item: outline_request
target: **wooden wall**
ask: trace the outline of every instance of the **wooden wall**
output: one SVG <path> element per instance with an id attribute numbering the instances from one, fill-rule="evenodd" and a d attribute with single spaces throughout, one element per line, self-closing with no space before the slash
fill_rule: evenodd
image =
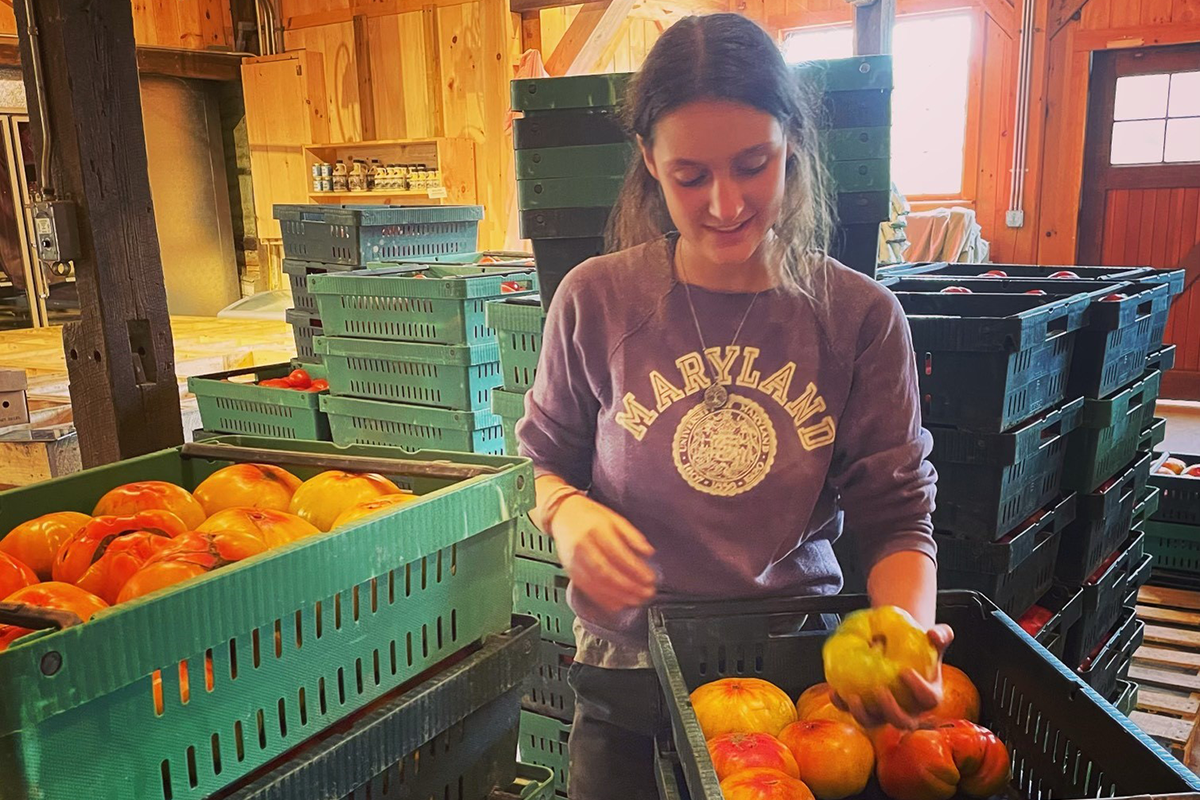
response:
<path id="1" fill-rule="evenodd" d="M 207 49 L 233 49 L 234 35 L 230 0 L 132 0 L 135 38 L 142 45 L 202 50 Z M 13 35 L 17 34 L 15 17 L 11 3 L 0 3 L 0 35 Z"/>
<path id="2" fill-rule="evenodd" d="M 597 71 L 604 72 L 628 72 L 637 70 L 667 24 L 661 22 L 640 18 L 630 17 L 623 24 L 620 31 L 605 53 L 603 66 Z M 549 9 L 540 11 L 542 50 L 543 57 L 548 59 L 578 13 L 581 5 Z"/>
<path id="3" fill-rule="evenodd" d="M 324 60 L 325 100 L 331 142 L 444 136 L 472 138 L 476 143 L 477 185 L 488 214 L 481 229 L 481 244 L 500 249 L 510 237 L 515 195 L 513 155 L 508 127 L 510 79 L 520 54 L 519 23 L 508 10 L 507 0 L 487 0 L 423 5 L 393 0 L 282 0 L 285 49 L 321 52 Z"/>

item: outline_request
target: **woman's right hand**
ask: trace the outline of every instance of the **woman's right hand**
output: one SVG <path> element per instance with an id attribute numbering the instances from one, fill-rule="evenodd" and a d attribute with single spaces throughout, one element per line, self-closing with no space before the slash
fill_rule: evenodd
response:
<path id="1" fill-rule="evenodd" d="M 560 559 L 574 587 L 607 612 L 615 612 L 644 605 L 656 595 L 656 576 L 647 561 L 655 552 L 644 536 L 629 522 L 611 509 L 580 494 L 572 496 L 562 502 L 553 518 L 552 533 Z"/>

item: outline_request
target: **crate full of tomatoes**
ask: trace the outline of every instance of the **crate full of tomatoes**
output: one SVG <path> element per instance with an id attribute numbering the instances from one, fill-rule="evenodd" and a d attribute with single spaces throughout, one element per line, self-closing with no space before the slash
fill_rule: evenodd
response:
<path id="1" fill-rule="evenodd" d="M 659 722 L 658 751 L 679 759 L 679 774 L 692 800 L 841 800 L 849 798 L 904 800 L 949 800 L 953 797 L 1091 797 L 1179 793 L 1200 791 L 1200 779 L 1127 722 L 1117 710 L 1042 649 L 982 595 L 965 592 L 939 593 L 938 618 L 956 632 L 940 671 L 944 692 L 939 702 L 915 676 L 930 681 L 939 676 L 939 656 L 928 635 L 903 612 L 891 607 L 866 609 L 868 598 L 854 595 L 663 605 L 650 612 L 650 651 L 663 690 L 665 715 Z M 660 765 L 659 777 L 664 786 L 674 781 Z"/>
<path id="2" fill-rule="evenodd" d="M 188 388 L 196 397 L 204 430 L 216 433 L 239 434 L 285 439 L 328 441 L 331 437 L 327 415 L 320 409 L 318 395 L 329 390 L 322 364 L 282 364 L 242 369 L 188 378 Z"/>
<path id="3" fill-rule="evenodd" d="M 208 797 L 289 752 L 341 720 L 511 624 L 512 546 L 516 517 L 532 506 L 532 470 L 521 459 L 235 437 L 156 453 L 0 494 L 0 740 L 0 799 L 76 797 L 158 800 Z"/>

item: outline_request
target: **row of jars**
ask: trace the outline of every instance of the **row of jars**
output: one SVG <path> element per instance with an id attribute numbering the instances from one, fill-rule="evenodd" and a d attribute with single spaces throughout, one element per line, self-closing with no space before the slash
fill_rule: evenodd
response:
<path id="1" fill-rule="evenodd" d="M 356 192 L 396 190 L 421 192 L 439 188 L 442 184 L 440 172 L 437 168 L 430 168 L 423 164 L 404 165 L 400 164 L 381 164 L 378 159 L 355 159 L 351 162 L 343 161 L 313 164 L 312 170 L 313 192 Z"/>

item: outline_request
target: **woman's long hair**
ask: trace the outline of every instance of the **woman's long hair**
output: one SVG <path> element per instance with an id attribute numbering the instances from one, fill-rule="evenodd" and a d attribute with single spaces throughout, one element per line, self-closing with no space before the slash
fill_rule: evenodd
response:
<path id="1" fill-rule="evenodd" d="M 735 13 L 682 18 L 660 37 L 629 86 L 621 112 L 627 129 L 652 147 L 655 123 L 665 114 L 696 100 L 725 100 L 749 106 L 774 116 L 784 128 L 788 148 L 783 206 L 770 243 L 782 286 L 823 302 L 825 293 L 825 257 L 833 225 L 832 210 L 826 196 L 826 174 L 819 155 L 816 106 L 806 97 L 794 72 L 788 67 L 774 41 L 759 25 Z M 674 229 L 660 185 L 650 173 L 640 155 L 634 156 L 608 227 L 609 249 L 615 251 L 651 241 Z"/>

